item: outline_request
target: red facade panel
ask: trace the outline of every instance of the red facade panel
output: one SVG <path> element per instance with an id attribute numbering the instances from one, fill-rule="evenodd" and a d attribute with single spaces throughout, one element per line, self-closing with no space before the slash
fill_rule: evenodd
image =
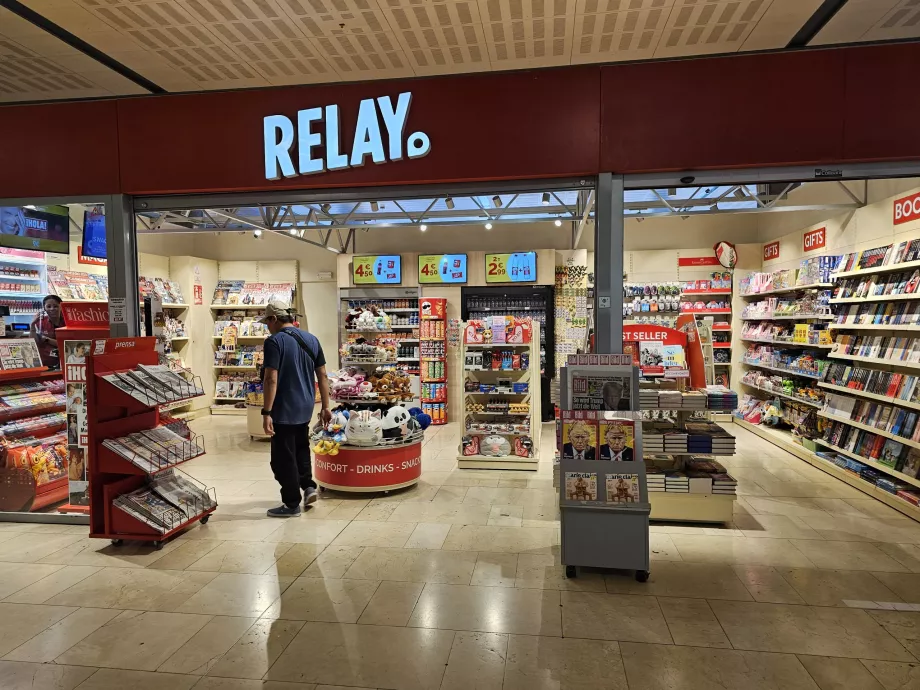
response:
<path id="1" fill-rule="evenodd" d="M 110 194 L 119 190 L 116 108 L 114 100 L 89 102 L 0 107 L 0 198 L 97 194 Z"/>
<path id="2" fill-rule="evenodd" d="M 920 44 L 911 43 L 850 50 L 846 51 L 847 70 L 846 99 L 841 105 L 846 117 L 845 123 L 843 159 L 857 161 L 920 159 L 920 129 L 917 124 L 920 110 L 920 91 L 914 86 L 920 66 Z"/>
<path id="3" fill-rule="evenodd" d="M 768 54 L 606 66 L 602 72 L 602 142 L 601 169 L 619 172 L 642 172 L 827 163 L 840 160 L 843 150 L 846 51 L 830 50 L 804 53 Z"/>
<path id="4" fill-rule="evenodd" d="M 469 181 L 595 174 L 599 150 L 599 68 L 594 66 L 557 70 L 472 75 L 387 82 L 372 82 L 131 99 L 118 102 L 122 190 L 134 194 L 312 188 Z M 265 180 L 263 156 L 263 117 L 280 113 L 296 121 L 298 110 L 333 104 L 339 105 L 343 149 L 350 150 L 361 99 L 385 96 L 395 97 L 404 90 L 413 93 L 405 134 L 421 130 L 431 138 L 431 152 L 425 157 L 275 180 Z"/>

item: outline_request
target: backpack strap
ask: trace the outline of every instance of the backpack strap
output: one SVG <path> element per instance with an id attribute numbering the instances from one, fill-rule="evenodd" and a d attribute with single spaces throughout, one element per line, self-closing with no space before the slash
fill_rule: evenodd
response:
<path id="1" fill-rule="evenodd" d="M 313 366 L 314 370 L 316 369 L 316 360 L 314 355 L 300 333 L 298 329 L 294 328 L 284 328 L 280 331 L 292 337 L 297 341 L 301 348 L 307 356 Z"/>

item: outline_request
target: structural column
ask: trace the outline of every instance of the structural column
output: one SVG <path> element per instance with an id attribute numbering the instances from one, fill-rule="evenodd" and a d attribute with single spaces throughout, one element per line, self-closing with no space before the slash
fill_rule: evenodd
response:
<path id="1" fill-rule="evenodd" d="M 622 176 L 603 173 L 598 176 L 596 193 L 595 230 L 595 350 L 599 353 L 622 353 L 623 325 L 624 220 L 623 215 L 624 189 Z"/>
<path id="2" fill-rule="evenodd" d="M 110 337 L 130 337 L 140 335 L 139 322 L 138 262 L 135 219 L 132 198 L 124 195 L 112 195 L 106 203 L 106 230 L 109 292 L 110 300 L 125 299 L 125 324 L 110 323 Z"/>

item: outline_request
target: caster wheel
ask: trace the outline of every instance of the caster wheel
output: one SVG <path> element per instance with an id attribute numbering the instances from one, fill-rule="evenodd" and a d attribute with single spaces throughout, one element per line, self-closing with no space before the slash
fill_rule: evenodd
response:
<path id="1" fill-rule="evenodd" d="M 576 566 L 570 565 L 566 566 L 565 574 L 566 578 L 577 578 L 577 571 Z"/>
<path id="2" fill-rule="evenodd" d="M 324 493 L 326 492 L 326 488 L 321 486 L 318 489 L 320 493 Z"/>
<path id="3" fill-rule="evenodd" d="M 119 547 L 123 545 L 123 540 L 121 539 L 112 539 L 111 541 L 111 545 L 115 547 Z"/>
<path id="4" fill-rule="evenodd" d="M 164 542 L 160 541 L 162 542 L 154 542 L 154 546 L 155 550 L 159 551 L 163 548 Z"/>
<path id="5" fill-rule="evenodd" d="M 649 571 L 636 571 L 635 577 L 637 581 L 643 583 L 647 581 L 649 577 L 650 573 Z"/>
<path id="6" fill-rule="evenodd" d="M 200 523 L 203 524 L 207 524 L 211 516 L 212 515 L 208 514 L 201 518 Z"/>

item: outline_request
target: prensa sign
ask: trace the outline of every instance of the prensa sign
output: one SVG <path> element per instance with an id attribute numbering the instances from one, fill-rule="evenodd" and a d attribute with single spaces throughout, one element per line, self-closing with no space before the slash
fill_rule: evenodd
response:
<path id="1" fill-rule="evenodd" d="M 431 145 L 428 135 L 421 131 L 414 132 L 403 138 L 412 96 L 411 91 L 398 94 L 395 106 L 389 96 L 361 100 L 359 107 L 357 121 L 351 140 L 350 150 L 344 150 L 340 128 L 339 106 L 334 104 L 297 111 L 296 124 L 285 115 L 270 115 L 263 119 L 265 178 L 270 180 L 363 166 L 368 155 L 375 164 L 422 157 L 430 153 Z M 296 142 L 296 168 L 291 153 Z M 387 146 L 384 145 L 383 129 L 387 130 Z M 322 147 L 323 155 L 314 155 Z"/>

